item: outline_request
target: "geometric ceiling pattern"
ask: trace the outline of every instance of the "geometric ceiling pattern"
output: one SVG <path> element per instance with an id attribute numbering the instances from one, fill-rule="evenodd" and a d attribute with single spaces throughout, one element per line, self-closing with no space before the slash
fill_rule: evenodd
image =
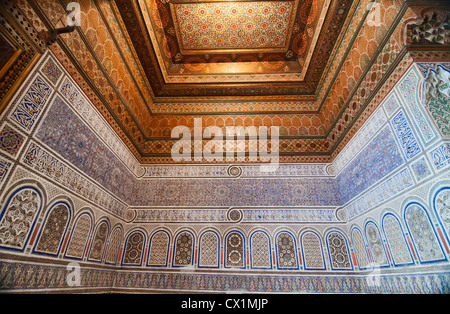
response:
<path id="1" fill-rule="evenodd" d="M 165 164 L 178 163 L 171 158 L 171 149 L 178 140 L 170 136 L 176 126 L 187 126 L 193 135 L 195 126 L 224 128 L 230 126 L 279 127 L 279 154 L 281 163 L 327 163 L 332 161 L 375 109 L 390 89 L 389 80 L 395 81 L 407 68 L 415 51 L 404 49 L 406 23 L 418 15 L 413 10 L 420 10 L 419 4 L 411 5 L 407 2 L 382 0 L 370 7 L 371 1 L 325 0 L 239 0 L 235 1 L 209 0 L 148 0 L 113 1 L 81 0 L 81 25 L 73 33 L 61 35 L 50 48 L 59 60 L 137 159 L 144 164 Z M 66 26 L 66 1 L 37 0 L 17 0 L 41 37 L 53 29 Z M 239 162 L 250 163 L 249 146 L 245 146 L 247 156 Z M 382 27 L 378 27 L 369 21 L 374 14 Z M 191 160 L 183 163 L 209 163 L 209 160 Z M 199 145 L 205 146 L 209 140 L 203 140 Z"/>

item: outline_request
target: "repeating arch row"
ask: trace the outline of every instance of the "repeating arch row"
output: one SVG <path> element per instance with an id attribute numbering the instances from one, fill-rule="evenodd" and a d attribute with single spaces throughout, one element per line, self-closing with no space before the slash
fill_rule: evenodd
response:
<path id="1" fill-rule="evenodd" d="M 101 217 L 95 222 L 94 213 L 90 208 L 82 208 L 75 216 L 73 203 L 69 198 L 59 197 L 47 203 L 45 189 L 36 182 L 28 182 L 18 185 L 4 196 L 2 209 L 0 213 L 0 248 L 15 251 L 29 251 L 35 254 L 79 260 L 86 260 L 94 262 L 106 262 L 115 265 L 123 237 L 123 229 L 121 225 L 114 226 L 111 231 L 111 223 L 109 218 L 105 216 Z"/>
<path id="2" fill-rule="evenodd" d="M 298 239 L 288 230 L 281 230 L 276 233 L 273 242 L 267 232 L 263 230 L 255 230 L 247 237 L 238 229 L 230 230 L 222 236 L 216 230 L 210 229 L 205 230 L 196 238 L 193 232 L 187 229 L 183 229 L 173 236 L 165 229 L 155 230 L 147 240 L 144 230 L 136 229 L 129 232 L 124 243 L 124 253 L 120 261 L 121 265 L 159 267 L 184 267 L 217 268 L 222 267 L 227 268 L 278 269 L 300 269 L 300 264 L 306 270 L 325 270 L 327 263 L 325 259 L 323 240 L 317 232 L 312 230 L 305 230 Z M 338 230 L 330 230 L 327 234 L 325 241 L 332 270 L 353 270 L 348 240 L 343 232 Z"/>
<path id="3" fill-rule="evenodd" d="M 371 218 L 366 220 L 362 227 L 353 226 L 350 231 L 350 238 L 355 251 L 355 256 L 360 269 L 366 269 L 374 267 L 396 267 L 447 261 L 447 257 L 449 253 L 448 240 L 448 229 L 450 205 L 450 187 L 445 187 L 438 190 L 434 195 L 431 212 L 420 200 L 411 200 L 405 203 L 400 217 L 393 211 L 385 210 L 378 222 Z M 431 214 L 435 215 L 437 223 L 433 223 Z"/>
<path id="4" fill-rule="evenodd" d="M 331 228 L 322 236 L 313 229 L 303 230 L 297 237 L 288 229 L 277 230 L 273 235 L 264 230 L 257 229 L 246 235 L 238 229 L 230 230 L 222 235 L 215 229 L 204 229 L 198 236 L 189 229 L 179 230 L 175 236 L 167 229 L 155 230 L 148 238 L 146 230 L 137 228 L 130 230 L 125 237 L 122 225 L 112 226 L 108 217 L 101 217 L 94 223 L 94 212 L 86 207 L 74 215 L 74 206 L 69 198 L 58 198 L 46 204 L 46 196 L 43 189 L 37 183 L 15 187 L 3 200 L 4 205 L 0 214 L 0 248 L 23 252 L 27 247 L 33 253 L 115 265 L 119 263 L 126 266 L 173 267 L 228 268 L 325 270 L 328 266 L 334 270 L 352 270 L 356 266 L 362 270 L 374 267 L 394 267 L 445 261 L 449 253 L 448 244 L 450 187 L 443 187 L 434 192 L 432 213 L 421 201 L 413 200 L 406 203 L 400 217 L 393 211 L 384 212 L 379 222 L 368 218 L 362 226 L 353 226 L 349 232 L 349 242 L 345 232 Z M 435 216 L 437 223 L 433 224 L 429 213 Z"/>

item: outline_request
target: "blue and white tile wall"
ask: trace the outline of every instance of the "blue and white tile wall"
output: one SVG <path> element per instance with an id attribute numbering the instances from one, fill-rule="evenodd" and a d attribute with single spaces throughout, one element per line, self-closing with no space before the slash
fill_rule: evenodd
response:
<path id="1" fill-rule="evenodd" d="M 421 99 L 421 87 L 425 65 L 413 65 L 332 164 L 307 164 L 281 165 L 276 174 L 261 174 L 255 166 L 239 164 L 237 173 L 230 170 L 231 165 L 161 166 L 141 166 L 51 54 L 47 52 L 1 118 L 0 122 L 0 238 L 6 234 L 6 204 L 27 186 L 39 192 L 45 209 L 63 201 L 71 209 L 69 227 L 61 237 L 59 259 L 63 259 L 72 240 L 86 245 L 79 248 L 80 261 L 89 262 L 90 242 L 103 244 L 102 262 L 112 266 L 124 258 L 129 250 L 139 248 L 141 258 L 132 267 L 153 267 L 147 262 L 151 253 L 158 260 L 165 260 L 159 268 L 171 268 L 173 257 L 177 250 L 174 240 L 180 232 L 189 231 L 193 236 L 191 267 L 198 267 L 202 248 L 202 265 L 208 260 L 214 261 L 212 269 L 225 271 L 226 234 L 238 231 L 243 237 L 244 268 L 251 272 L 253 265 L 263 265 L 270 270 L 277 270 L 277 234 L 288 233 L 293 237 L 293 252 L 298 262 L 296 271 L 337 271 L 348 272 L 381 270 L 393 276 L 398 267 L 409 267 L 405 273 L 422 273 L 428 263 L 439 263 L 437 273 L 448 273 L 450 214 L 450 142 L 440 134 Z M 23 254 L 32 254 L 46 222 L 45 210 L 35 209 L 37 213 L 29 227 L 29 242 L 23 246 Z M 94 226 L 108 221 L 108 238 L 97 237 Z M 151 242 L 154 234 L 163 231 L 168 237 L 162 246 Z M 209 244 L 200 242 L 206 232 L 213 232 L 218 238 Z M 89 217 L 81 228 L 74 224 L 81 217 Z M 418 226 L 427 230 L 428 238 L 417 232 Z M 205 256 L 205 251 L 219 254 L 213 258 Z M 6 136 L 15 139 L 14 143 L 1 140 Z M 137 243 L 125 241 L 135 234 Z M 260 252 L 254 248 L 268 248 L 269 252 Z M 255 232 L 266 235 L 251 239 Z M 341 280 L 333 277 L 334 284 Z M 215 248 L 205 249 L 208 244 Z"/>

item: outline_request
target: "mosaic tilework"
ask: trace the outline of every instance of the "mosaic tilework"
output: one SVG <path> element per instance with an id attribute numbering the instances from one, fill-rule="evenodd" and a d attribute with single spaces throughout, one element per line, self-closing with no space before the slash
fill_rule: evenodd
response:
<path id="1" fill-rule="evenodd" d="M 23 136 L 13 128 L 7 124 L 3 126 L 3 127 L 0 131 L 0 150 L 1 150 L 7 153 L 12 156 L 16 156 L 25 140 L 25 137 Z"/>
<path id="2" fill-rule="evenodd" d="M 432 173 L 424 156 L 416 162 L 411 165 L 414 174 L 417 181 L 420 181 L 430 176 Z"/>
<path id="3" fill-rule="evenodd" d="M 241 233 L 237 232 L 231 232 L 226 236 L 225 243 L 225 267 L 230 268 L 245 268 L 246 259 L 245 252 L 245 247 L 244 238 Z"/>
<path id="4" fill-rule="evenodd" d="M 294 269 L 298 268 L 297 251 L 295 242 L 294 238 L 290 233 L 286 232 L 282 232 L 277 235 L 276 240 L 276 244 L 277 262 L 278 268 L 283 269 Z"/>
<path id="5" fill-rule="evenodd" d="M 304 268 L 308 270 L 314 270 L 325 269 L 325 263 L 323 254 L 321 241 L 318 235 L 312 232 L 307 232 L 302 235 L 301 240 L 302 256 L 304 263 Z"/>
<path id="6" fill-rule="evenodd" d="M 81 287 L 86 289 L 99 287 L 121 289 L 139 288 L 166 291 L 225 292 L 229 291 L 253 293 L 257 292 L 268 293 L 272 292 L 313 293 L 387 293 L 410 294 L 416 293 L 437 294 L 450 294 L 450 274 L 446 272 L 430 272 L 412 275 L 410 274 L 380 275 L 378 286 L 372 286 L 368 284 L 366 276 L 357 276 L 345 277 L 333 275 L 315 276 L 309 276 L 293 275 L 288 277 L 276 275 L 226 274 L 221 274 L 146 272 L 118 271 L 93 268 L 89 267 L 81 267 Z M 35 289 L 60 289 L 70 291 L 66 279 L 68 272 L 66 265 L 58 266 L 0 260 L 0 280 L 4 291 L 23 289 L 31 291 Z"/>
<path id="7" fill-rule="evenodd" d="M 12 163 L 6 160 L 1 157 L 0 158 L 0 184 L 2 184 L 8 173 L 11 168 L 12 164 Z"/>
<path id="8" fill-rule="evenodd" d="M 4 209 L 1 214 L 0 227 L 0 246 L 19 250 L 23 250 L 26 244 L 28 237 L 32 230 L 34 222 L 42 207 L 42 197 L 35 189 L 29 188 L 24 188 L 15 192 L 8 200 Z"/>
<path id="9" fill-rule="evenodd" d="M 220 247 L 218 235 L 212 231 L 207 231 L 202 234 L 200 238 L 199 252 L 199 256 L 198 267 L 206 267 L 210 268 L 211 267 L 218 268 L 220 263 L 219 258 L 219 249 Z"/>
<path id="10" fill-rule="evenodd" d="M 422 262 L 429 262 L 443 260 L 447 260 L 439 242 L 434 229 L 430 221 L 428 216 L 423 207 L 415 203 L 413 203 L 406 208 L 405 213 L 405 220 L 411 235 L 414 240 L 419 257 Z"/>
<path id="11" fill-rule="evenodd" d="M 119 158 L 133 173 L 137 174 L 140 167 L 138 165 L 136 158 L 131 153 L 123 142 L 105 121 L 100 114 L 95 108 L 93 104 L 89 102 L 87 97 L 81 92 L 79 87 L 68 78 L 66 77 L 63 81 L 58 90 L 65 98 L 69 106 L 83 118 L 96 133 L 99 138 L 106 143 Z"/>
<path id="12" fill-rule="evenodd" d="M 448 143 L 443 143 L 436 148 L 432 150 L 428 153 L 432 161 L 433 166 L 435 170 L 441 170 L 447 168 L 450 164 L 450 144 Z"/>
<path id="13" fill-rule="evenodd" d="M 366 248 L 365 242 L 362 236 L 361 231 L 357 228 L 353 228 L 352 232 L 351 233 L 352 237 L 351 237 L 356 256 L 359 269 L 363 270 L 369 268 L 370 268 L 370 263 L 368 255 Z"/>
<path id="14" fill-rule="evenodd" d="M 435 212 L 437 215 L 441 224 L 447 235 L 448 240 L 450 237 L 450 187 L 448 187 L 440 190 L 435 196 L 433 200 L 433 205 Z"/>
<path id="15" fill-rule="evenodd" d="M 73 229 L 68 247 L 66 253 L 66 257 L 78 259 L 82 259 L 84 255 L 92 227 L 92 219 L 90 215 L 85 213 L 78 217 L 75 225 Z"/>
<path id="16" fill-rule="evenodd" d="M 188 266 L 192 264 L 193 260 L 193 255 L 194 239 L 192 233 L 188 232 L 181 232 L 177 237 L 175 241 L 174 247 L 175 247 L 174 251 L 173 264 L 175 266 Z"/>
<path id="17" fill-rule="evenodd" d="M 420 103 L 417 97 L 420 77 L 416 70 L 414 66 L 409 72 L 401 81 L 396 87 L 396 89 L 401 96 L 403 97 L 408 108 L 410 110 L 418 128 L 425 142 L 428 143 L 436 137 L 436 135 L 430 123 L 427 119 L 425 115 L 420 107 Z"/>
<path id="18" fill-rule="evenodd" d="M 370 142 L 377 133 L 383 126 L 388 120 L 383 110 L 376 110 L 364 125 L 353 138 L 346 146 L 336 158 L 333 163 L 333 165 L 335 168 L 335 172 L 338 173 L 343 169 L 354 159 L 355 155 L 359 154 L 368 142 Z"/>
<path id="19" fill-rule="evenodd" d="M 390 117 L 400 106 L 400 104 L 395 94 L 395 92 L 393 92 L 387 99 L 384 103 L 384 109 L 385 109 L 388 116 Z"/>
<path id="20" fill-rule="evenodd" d="M 389 264 L 380 235 L 378 228 L 373 222 L 369 222 L 366 226 L 366 236 L 370 249 L 373 260 L 377 267 L 384 266 L 389 266 Z"/>
<path id="21" fill-rule="evenodd" d="M 46 150 L 32 141 L 21 160 L 26 165 L 31 167 L 42 175 L 68 188 L 74 192 L 94 202 L 105 210 L 122 217 L 126 216 L 127 207 L 115 197 L 105 191 L 89 179 L 88 179 L 79 172 L 74 170 L 65 163 L 61 161 Z"/>
<path id="22" fill-rule="evenodd" d="M 332 265 L 332 269 L 352 269 L 352 265 L 350 259 L 348 247 L 347 243 L 345 239 L 341 233 L 337 232 L 330 232 L 327 236 L 327 243 L 330 257 Z"/>
<path id="23" fill-rule="evenodd" d="M 59 251 L 62 240 L 66 231 L 67 225 L 69 221 L 70 215 L 70 211 L 66 204 L 56 204 L 50 211 L 43 227 L 35 249 L 35 251 L 52 255 L 57 255 Z"/>
<path id="24" fill-rule="evenodd" d="M 101 261 L 102 259 L 103 251 L 107 238 L 109 229 L 108 224 L 105 222 L 107 221 L 103 221 L 97 226 L 95 234 L 93 238 L 89 255 L 89 260 L 97 261 Z"/>
<path id="25" fill-rule="evenodd" d="M 41 126 L 36 133 L 36 138 L 42 141 L 60 154 L 67 160 L 90 177 L 96 179 L 99 183 L 117 196 L 126 201 L 130 201 L 130 192 L 133 188 L 133 179 L 132 175 L 124 165 L 117 158 L 100 140 L 76 115 L 64 102 L 61 98 L 56 97 L 50 109 Z"/>
<path id="26" fill-rule="evenodd" d="M 398 219 L 391 214 L 383 216 L 383 228 L 393 261 L 395 265 L 407 265 L 414 264 L 414 262 L 407 244 L 405 238 L 404 233 Z"/>
<path id="27" fill-rule="evenodd" d="M 25 130 L 30 131 L 47 102 L 53 90 L 38 74 L 34 79 L 23 97 L 19 102 L 15 108 L 10 115 L 10 119 L 15 122 Z"/>
<path id="28" fill-rule="evenodd" d="M 450 70 L 442 65 L 438 65 L 436 70 L 430 70 L 428 76 L 425 80 L 423 88 L 424 99 L 425 105 L 432 117 L 440 133 L 444 137 L 450 137 Z"/>
<path id="29" fill-rule="evenodd" d="M 135 231 L 128 236 L 127 241 L 125 247 L 123 260 L 122 265 L 140 265 L 142 262 L 143 249 L 145 240 L 144 234 L 139 231 Z"/>
<path id="30" fill-rule="evenodd" d="M 56 85 L 60 78 L 62 77 L 63 73 L 61 69 L 59 67 L 51 57 L 49 57 L 43 66 L 42 65 L 41 71 L 48 80 L 54 85 Z"/>
<path id="31" fill-rule="evenodd" d="M 270 240 L 267 234 L 261 231 L 257 231 L 252 234 L 250 239 L 250 243 L 251 251 L 250 249 L 251 259 L 251 268 L 268 269 L 272 268 L 271 255 L 271 251 Z"/>
<path id="32" fill-rule="evenodd" d="M 108 250 L 105 263 L 110 264 L 116 264 L 118 257 L 120 247 L 122 240 L 122 231 L 118 228 L 116 228 L 112 233 L 110 237 Z"/>
<path id="33" fill-rule="evenodd" d="M 349 213 L 349 220 L 365 212 L 379 204 L 384 201 L 389 199 L 394 196 L 399 194 L 408 188 L 413 186 L 414 182 L 411 174 L 408 168 L 404 168 L 404 169 L 400 171 L 387 180 L 376 187 L 370 190 L 362 196 L 358 198 L 346 206 Z"/>
<path id="34" fill-rule="evenodd" d="M 397 113 L 391 121 L 391 124 L 405 154 L 407 159 L 411 159 L 422 152 L 422 150 L 411 128 L 404 112 L 400 111 L 401 112 Z"/>
<path id="35" fill-rule="evenodd" d="M 139 180 L 133 190 L 134 206 L 178 206 L 189 207 L 196 206 L 209 207 L 213 203 L 215 207 L 220 206 L 232 207 L 239 206 L 273 206 L 277 207 L 284 206 L 336 206 L 339 202 L 334 178 L 287 178 L 283 179 L 206 179 L 190 180 L 186 179 Z"/>
<path id="36" fill-rule="evenodd" d="M 355 196 L 386 176 L 396 168 L 404 163 L 403 158 L 392 134 L 388 128 L 384 128 L 360 154 L 355 157 L 353 161 L 337 176 L 336 181 L 340 192 L 341 202 L 345 203 Z"/>

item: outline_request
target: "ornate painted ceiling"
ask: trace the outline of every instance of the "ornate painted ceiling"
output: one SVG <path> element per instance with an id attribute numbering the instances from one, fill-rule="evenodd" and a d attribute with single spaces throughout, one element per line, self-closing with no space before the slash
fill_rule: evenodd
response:
<path id="1" fill-rule="evenodd" d="M 280 163 L 312 162 L 327 163 L 332 161 L 367 119 L 389 90 L 390 86 L 411 64 L 413 53 L 406 49 L 405 30 L 407 24 L 415 21 L 417 14 L 412 11 L 421 9 L 415 1 L 383 0 L 371 5 L 371 1 L 327 0 L 275 0 L 269 1 L 239 0 L 235 1 L 207 0 L 81 0 L 81 25 L 73 33 L 61 35 L 50 48 L 91 101 L 139 161 L 144 164 L 172 164 L 171 149 L 178 139 L 170 136 L 175 126 L 186 126 L 193 132 L 198 120 L 203 128 L 214 126 L 224 130 L 227 126 L 278 126 L 280 136 L 279 147 Z M 17 5 L 43 39 L 52 29 L 66 26 L 67 6 L 69 0 L 17 0 Z M 371 23 L 374 13 L 381 26 Z M 238 162 L 252 162 L 248 155 Z M 190 161 L 194 163 L 207 163 L 204 159 Z M 429 58 L 422 53 L 420 58 Z"/>
<path id="2" fill-rule="evenodd" d="M 122 17 L 157 99 L 205 96 L 263 96 L 295 99 L 301 96 L 313 96 L 316 88 L 351 5 L 351 1 L 319 1 L 315 0 L 275 1 L 194 1 L 181 0 L 169 1 L 149 0 L 139 1 L 134 5 L 128 1 L 116 1 L 117 7 Z"/>

